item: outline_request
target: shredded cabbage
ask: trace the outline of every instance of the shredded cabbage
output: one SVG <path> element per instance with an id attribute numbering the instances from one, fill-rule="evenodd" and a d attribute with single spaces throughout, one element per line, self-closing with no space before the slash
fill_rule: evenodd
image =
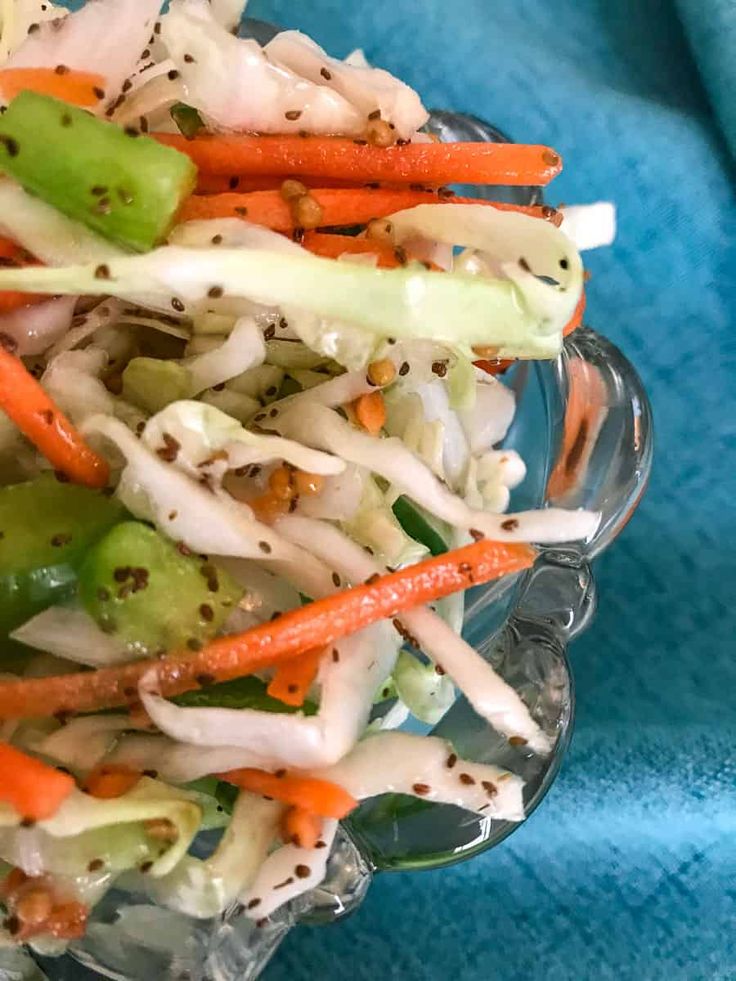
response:
<path id="1" fill-rule="evenodd" d="M 503 264 L 507 278 L 495 279 L 429 272 L 417 264 L 400 269 L 384 270 L 312 256 L 243 249 L 200 249 L 169 246 L 141 255 L 112 259 L 106 263 L 109 273 L 104 289 L 111 295 L 124 296 L 141 292 L 156 298 L 161 305 L 175 297 L 185 307 L 197 309 L 214 285 L 230 296 L 246 298 L 267 305 L 280 305 L 292 320 L 288 309 L 297 307 L 315 316 L 317 329 L 321 320 L 345 321 L 364 332 L 355 334 L 358 353 L 363 360 L 369 355 L 364 336 L 371 333 L 377 341 L 386 337 L 427 339 L 453 346 L 470 356 L 472 345 L 496 345 L 500 357 L 555 357 L 561 349 L 561 333 L 579 298 L 583 275 L 580 259 L 563 236 L 564 247 L 555 238 L 547 250 L 535 249 L 530 255 L 541 253 L 542 269 L 568 258 L 571 274 L 578 270 L 578 279 L 561 292 L 510 262 Z M 94 264 L 57 269 L 32 267 L 0 270 L 0 288 L 55 293 L 93 293 L 100 288 Z M 482 213 L 542 225 L 533 218 L 478 206 Z M 322 330 L 297 328 L 311 347 Z M 527 230 L 523 228 L 517 238 L 526 246 Z M 441 211 L 455 207 L 443 204 Z"/>

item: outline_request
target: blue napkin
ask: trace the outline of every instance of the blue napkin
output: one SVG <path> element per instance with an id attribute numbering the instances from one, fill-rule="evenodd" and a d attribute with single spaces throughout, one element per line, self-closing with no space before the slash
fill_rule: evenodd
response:
<path id="1" fill-rule="evenodd" d="M 725 981 L 736 977 L 736 654 L 734 604 L 736 593 L 736 467 L 735 218 L 731 162 L 723 134 L 736 131 L 733 73 L 736 56 L 733 0 L 651 0 L 519 0 L 513 1 L 374 0 L 360 4 L 334 0 L 252 0 L 251 14 L 305 30 L 337 55 L 362 45 L 372 62 L 385 66 L 417 88 L 428 105 L 477 112 L 522 141 L 551 143 L 564 155 L 565 171 L 550 191 L 550 203 L 613 199 L 619 210 L 619 237 L 613 248 L 589 254 L 588 321 L 613 339 L 639 367 L 654 404 L 658 448 L 650 489 L 637 516 L 596 567 L 601 606 L 591 629 L 572 649 L 579 707 L 576 736 L 560 778 L 540 810 L 504 844 L 477 860 L 444 871 L 378 876 L 361 910 L 341 925 L 294 930 L 266 972 L 266 981 L 357 978 L 417 981 L 635 981 Z"/>
<path id="2" fill-rule="evenodd" d="M 736 156 L 736 3 L 730 0 L 676 0 L 678 10 L 698 65 L 699 70 L 732 151 Z"/>

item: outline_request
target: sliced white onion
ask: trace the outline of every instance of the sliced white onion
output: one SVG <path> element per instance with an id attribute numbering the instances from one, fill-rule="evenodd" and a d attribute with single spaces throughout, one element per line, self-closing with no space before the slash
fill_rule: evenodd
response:
<path id="1" fill-rule="evenodd" d="M 97 667 L 122 663 L 133 659 L 124 644 L 103 632 L 84 610 L 74 607 L 52 606 L 33 617 L 11 633 L 11 638 L 36 649 L 50 653 L 76 663 Z"/>
<path id="2" fill-rule="evenodd" d="M 353 428 L 333 411 L 320 404 L 303 405 L 298 413 L 284 412 L 277 423 L 285 433 L 298 440 L 332 453 L 347 461 L 364 467 L 393 483 L 398 491 L 408 496 L 437 517 L 457 527 L 479 530 L 489 537 L 501 541 L 558 543 L 587 539 L 596 530 L 600 515 L 584 510 L 568 510 L 551 508 L 501 516 L 469 508 L 462 499 L 451 493 L 413 453 L 397 438 L 377 438 Z"/>
<path id="3" fill-rule="evenodd" d="M 33 303 L 0 316 L 0 332 L 12 338 L 17 343 L 17 352 L 20 356 L 41 354 L 68 332 L 71 324 L 75 305 L 78 298 L 74 296 L 65 296 L 45 300 L 39 303 Z"/>

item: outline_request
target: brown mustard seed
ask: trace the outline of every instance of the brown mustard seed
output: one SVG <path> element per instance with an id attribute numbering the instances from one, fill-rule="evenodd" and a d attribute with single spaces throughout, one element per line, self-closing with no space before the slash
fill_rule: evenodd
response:
<path id="1" fill-rule="evenodd" d="M 366 238 L 392 245 L 394 241 L 394 230 L 391 221 L 385 218 L 376 218 L 368 222 L 366 229 Z"/>
<path id="2" fill-rule="evenodd" d="M 25 927 L 37 927 L 45 923 L 49 918 L 53 909 L 53 899 L 48 887 L 38 886 L 23 893 L 16 903 L 15 913 Z"/>
<path id="3" fill-rule="evenodd" d="M 221 286 L 213 286 L 208 289 L 207 297 L 214 298 L 219 298 L 223 296 L 224 291 Z"/>
<path id="4" fill-rule="evenodd" d="M 201 673 L 196 676 L 195 680 L 202 687 L 207 687 L 215 683 L 216 679 L 214 675 L 207 673 Z"/>
<path id="5" fill-rule="evenodd" d="M 542 158 L 544 163 L 550 166 L 558 166 L 560 162 L 560 158 L 557 153 L 549 149 L 545 149 L 542 154 Z"/>
<path id="6" fill-rule="evenodd" d="M 500 526 L 502 530 L 509 532 L 516 530 L 519 526 L 519 521 L 514 518 L 508 518 L 501 522 Z"/>
<path id="7" fill-rule="evenodd" d="M 332 79 L 332 74 L 327 68 L 323 67 L 320 70 L 320 74 L 324 79 L 328 81 Z"/>
<path id="8" fill-rule="evenodd" d="M 172 297 L 171 304 L 172 308 L 178 312 L 185 312 L 185 306 L 183 302 L 176 297 Z"/>
<path id="9" fill-rule="evenodd" d="M 290 121 L 295 121 L 299 119 L 302 114 L 302 110 L 290 110 L 285 112 L 285 118 Z"/>
<path id="10" fill-rule="evenodd" d="M 105 264 L 101 264 L 96 267 L 94 274 L 95 279 L 109 280 L 111 278 L 110 273 L 109 267 Z"/>
<path id="11" fill-rule="evenodd" d="M 333 572 L 331 577 L 334 587 L 340 587 L 341 583 L 341 578 L 337 572 Z"/>
<path id="12" fill-rule="evenodd" d="M 316 199 L 309 193 L 298 198 L 291 202 L 292 216 L 296 227 L 307 230 L 316 228 L 323 224 L 323 209 Z"/>
<path id="13" fill-rule="evenodd" d="M 93 872 L 101 870 L 104 866 L 103 860 L 99 858 L 95 858 L 89 862 L 87 868 L 89 872 Z"/>
<path id="14" fill-rule="evenodd" d="M 472 539 L 476 542 L 483 540 L 485 536 L 482 532 L 477 529 L 472 528 L 468 530 Z"/>
<path id="15" fill-rule="evenodd" d="M 412 787 L 413 792 L 418 795 L 423 796 L 428 794 L 431 789 L 429 785 L 422 783 L 415 783 Z"/>
<path id="16" fill-rule="evenodd" d="M 407 375 L 410 370 L 409 362 L 403 361 L 398 370 L 398 374 L 403 377 Z"/>
<path id="17" fill-rule="evenodd" d="M 251 909 L 256 908 L 261 902 L 261 898 L 252 898 L 247 904 L 246 908 Z"/>
<path id="18" fill-rule="evenodd" d="M 368 365 L 367 372 L 367 378 L 370 384 L 383 387 L 391 383 L 396 376 L 396 369 L 392 361 L 386 358 L 372 362 Z"/>
<path id="19" fill-rule="evenodd" d="M 511 736 L 508 741 L 510 745 L 515 746 L 523 746 L 527 745 L 528 741 L 527 739 L 521 736 Z"/>
<path id="20" fill-rule="evenodd" d="M 183 57 L 184 62 L 188 64 L 195 63 L 195 58 L 190 54 L 189 53 L 185 53 Z"/>
<path id="21" fill-rule="evenodd" d="M 212 622 L 214 618 L 214 612 L 213 608 L 208 604 L 204 603 L 199 606 L 199 614 L 201 619 L 206 622 Z"/>
<path id="22" fill-rule="evenodd" d="M 497 795 L 498 790 L 495 784 L 490 781 L 484 780 L 482 784 L 483 789 L 485 790 L 489 797 L 493 797 Z"/>
<path id="23" fill-rule="evenodd" d="M 297 878 L 303 879 L 308 877 L 311 873 L 310 868 L 306 865 L 302 864 L 298 864 L 295 868 L 295 874 Z"/>
<path id="24" fill-rule="evenodd" d="M 337 648 L 333 648 L 332 653 L 332 658 L 333 662 L 337 663 L 340 661 L 340 657 L 339 652 Z"/>
<path id="25" fill-rule="evenodd" d="M 474 777 L 467 773 L 459 773 L 459 781 L 465 785 L 473 785 L 477 782 Z"/>
<path id="26" fill-rule="evenodd" d="M 373 146 L 384 148 L 392 146 L 395 141 L 395 135 L 387 122 L 379 118 L 376 118 L 369 121 L 365 131 L 365 135 L 368 143 Z"/>
<path id="27" fill-rule="evenodd" d="M 296 198 L 306 195 L 308 191 L 307 187 L 300 181 L 293 179 L 285 179 L 280 186 L 280 194 L 283 199 L 288 202 Z"/>

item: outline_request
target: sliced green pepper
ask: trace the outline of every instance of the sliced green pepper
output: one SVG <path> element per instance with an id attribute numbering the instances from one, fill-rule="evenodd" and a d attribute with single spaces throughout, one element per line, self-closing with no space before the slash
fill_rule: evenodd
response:
<path id="1" fill-rule="evenodd" d="M 104 493 L 60 481 L 50 472 L 30 481 L 0 488 L 0 576 L 17 576 L 25 572 L 63 565 L 74 565 L 91 544 L 122 519 L 126 512 L 120 502 Z"/>
<path id="2" fill-rule="evenodd" d="M 406 534 L 427 547 L 433 556 L 441 555 L 448 551 L 448 547 L 440 535 L 429 523 L 407 497 L 401 495 L 393 504 L 392 511 Z"/>
<path id="3" fill-rule="evenodd" d="M 49 606 L 63 602 L 73 596 L 76 585 L 76 574 L 72 566 L 65 564 L 43 567 L 30 571 L 7 575 L 0 577 L 0 641 L 16 628 Z"/>
<path id="4" fill-rule="evenodd" d="M 129 521 L 118 525 L 88 552 L 79 570 L 79 596 L 86 610 L 104 630 L 121 638 L 131 651 L 145 655 L 171 650 L 186 649 L 196 650 L 216 634 L 242 596 L 243 590 L 227 573 L 180 545 L 176 545 L 142 522 Z"/>
<path id="5" fill-rule="evenodd" d="M 25 91 L 12 101 L 0 121 L 0 168 L 15 179 L 26 189 L 71 218 L 78 220 L 107 238 L 138 251 L 147 251 L 164 240 L 183 201 L 194 190 L 197 170 L 188 157 L 128 127 L 124 129 L 56 99 Z M 105 279 L 105 265 L 100 265 L 99 278 Z"/>

